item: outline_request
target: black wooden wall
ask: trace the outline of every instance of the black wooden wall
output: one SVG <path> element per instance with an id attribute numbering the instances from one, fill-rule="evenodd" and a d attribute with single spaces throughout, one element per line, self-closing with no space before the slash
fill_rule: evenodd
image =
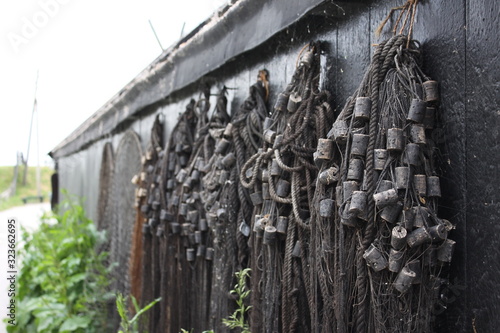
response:
<path id="1" fill-rule="evenodd" d="M 498 61 L 500 4 L 495 0 L 421 0 L 418 6 L 413 37 L 421 42 L 424 55 L 424 69 L 427 74 L 440 82 L 441 101 L 440 114 L 441 131 L 437 131 L 434 138 L 441 151 L 440 163 L 443 192 L 440 215 L 457 225 L 451 236 L 457 242 L 455 255 L 450 269 L 451 283 L 449 297 L 442 300 L 448 309 L 441 314 L 438 330 L 444 332 L 496 332 L 500 326 L 500 245 L 500 205 L 499 174 L 500 150 L 499 65 Z M 64 146 L 56 148 L 51 154 L 59 161 L 60 187 L 81 195 L 97 198 L 99 178 L 96 170 L 100 162 L 100 150 L 107 141 L 117 143 L 126 128 L 138 131 L 144 143 L 148 140 L 148 131 L 155 113 L 162 112 L 167 120 L 166 137 L 191 96 L 198 94 L 200 82 L 210 82 L 215 89 L 224 85 L 239 88 L 230 92 L 229 100 L 232 108 L 236 108 L 245 98 L 249 87 L 255 80 L 258 69 L 266 68 L 270 74 L 272 105 L 278 92 L 284 89 L 292 74 L 297 54 L 303 45 L 312 40 L 322 40 L 324 49 L 324 85 L 333 93 L 336 109 L 339 110 L 358 85 L 373 53 L 373 44 L 377 43 L 374 32 L 391 8 L 400 5 L 405 1 L 268 1 L 258 0 L 270 10 L 266 11 L 250 7 L 244 26 L 225 33 L 248 35 L 249 30 L 263 39 L 258 43 L 252 39 L 252 48 L 231 53 L 231 45 L 225 49 L 213 50 L 209 40 L 200 46 L 196 55 L 185 54 L 184 62 L 191 63 L 194 72 L 201 59 L 232 54 L 221 66 L 215 60 L 210 71 L 193 82 L 186 80 L 186 84 L 176 87 L 174 80 L 190 75 L 181 73 L 173 75 L 170 89 L 167 96 L 162 95 L 163 82 L 151 80 L 137 94 L 143 93 L 150 101 L 149 105 L 138 106 L 131 114 L 136 119 L 124 118 L 123 122 L 107 129 L 107 134 L 79 145 L 73 145 L 85 132 Z M 287 14 L 297 8 L 297 19 L 282 30 L 263 31 L 277 27 L 261 23 L 276 19 L 280 7 L 287 7 Z M 381 38 L 390 37 L 389 28 L 395 21 L 389 20 Z M 90 211 L 94 211 L 97 204 L 87 199 Z M 65 150 L 71 143 L 73 148 Z"/>

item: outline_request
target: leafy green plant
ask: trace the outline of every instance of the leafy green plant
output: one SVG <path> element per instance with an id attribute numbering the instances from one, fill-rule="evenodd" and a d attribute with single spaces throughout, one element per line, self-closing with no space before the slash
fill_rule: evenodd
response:
<path id="1" fill-rule="evenodd" d="M 238 307 L 233 314 L 228 317 L 223 319 L 223 324 L 232 329 L 239 328 L 241 329 L 241 333 L 250 333 L 249 326 L 245 318 L 247 313 L 251 306 L 245 306 L 244 301 L 249 295 L 251 291 L 246 289 L 246 280 L 251 270 L 250 268 L 247 268 L 235 273 L 237 280 L 237 282 L 233 290 L 229 292 L 237 296 L 236 302 Z"/>
<path id="2" fill-rule="evenodd" d="M 223 324 L 231 329 L 235 329 L 239 328 L 241 333 L 250 333 L 249 325 L 246 321 L 246 316 L 251 307 L 245 305 L 245 300 L 249 295 L 251 291 L 246 289 L 246 281 L 250 274 L 251 268 L 247 268 L 235 273 L 236 279 L 237 277 L 237 282 L 233 290 L 230 291 L 231 294 L 236 295 L 236 301 L 238 308 L 227 318 L 222 319 Z M 178 333 L 193 333 L 193 330 L 189 331 L 181 328 L 181 331 Z M 214 333 L 213 329 L 208 331 L 204 331 L 201 333 Z"/>
<path id="3" fill-rule="evenodd" d="M 135 309 L 135 314 L 131 319 L 127 310 L 127 306 L 128 302 L 126 297 L 125 297 L 119 292 L 116 297 L 116 304 L 118 312 L 121 318 L 120 329 L 117 333 L 138 333 L 138 321 L 142 314 L 143 314 L 151 308 L 162 299 L 160 298 L 156 299 L 141 309 L 133 295 L 131 295 L 131 299 Z"/>
<path id="4" fill-rule="evenodd" d="M 105 234 L 97 230 L 93 222 L 86 217 L 83 207 L 68 201 L 61 205 L 65 213 L 44 217 L 38 230 L 31 233 L 23 232 L 23 247 L 17 252 L 23 261 L 18 276 L 16 326 L 7 325 L 7 332 L 40 332 L 44 333 L 63 332 L 103 332 L 107 329 L 106 310 L 106 302 L 115 296 L 111 293 L 106 292 L 109 284 L 109 269 L 104 264 L 107 256 L 106 252 L 96 253 L 96 246 L 105 241 Z"/>

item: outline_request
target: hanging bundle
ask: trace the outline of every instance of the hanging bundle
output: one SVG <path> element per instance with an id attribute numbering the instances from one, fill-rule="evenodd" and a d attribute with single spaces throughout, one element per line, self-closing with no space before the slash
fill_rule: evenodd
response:
<path id="1" fill-rule="evenodd" d="M 208 301 L 210 293 L 210 267 L 208 254 L 214 251 L 207 248 L 211 238 L 208 234 L 199 193 L 200 181 L 200 171 L 196 162 L 197 152 L 204 144 L 209 125 L 208 117 L 210 92 L 207 86 L 202 97 L 197 101 L 192 100 L 187 106 L 185 112 L 181 115 L 170 136 L 162 163 L 162 194 L 160 220 L 164 230 L 161 238 L 160 257 L 160 277 L 155 278 L 153 284 L 160 285 L 161 305 L 161 315 L 153 324 L 156 329 L 151 330 L 165 329 L 169 331 L 175 331 L 194 323 L 199 323 L 195 328 L 204 327 L 208 324 Z"/>
<path id="2" fill-rule="evenodd" d="M 238 249 L 236 239 L 239 204 L 236 180 L 236 159 L 232 142 L 232 125 L 227 110 L 226 88 L 224 87 L 218 95 L 216 106 L 211 118 L 204 145 L 196 152 L 199 162 L 203 157 L 203 163 L 200 193 L 201 200 L 206 217 L 213 250 L 212 278 L 209 314 L 210 318 L 208 326 L 223 331 L 221 319 L 234 310 L 234 301 L 226 296 L 231 288 L 234 274 L 236 270 Z"/>
<path id="3" fill-rule="evenodd" d="M 241 170 L 248 159 L 257 152 L 262 145 L 264 139 L 263 132 L 263 125 L 264 121 L 269 114 L 267 107 L 267 100 L 269 93 L 269 83 L 267 78 L 268 74 L 266 70 L 261 70 L 258 75 L 258 79 L 256 83 L 250 87 L 250 94 L 234 115 L 231 122 L 232 133 L 232 137 L 234 144 L 234 153 L 236 157 L 236 170 Z M 238 243 L 238 256 L 239 266 L 243 267 L 247 266 L 246 258 L 248 253 L 247 239 L 251 233 L 250 226 L 252 220 L 253 210 L 253 206 L 249 190 L 240 184 L 239 180 L 236 180 L 238 191 L 238 196 L 240 203 L 240 208 L 238 214 L 238 231 L 237 235 Z"/>
<path id="4" fill-rule="evenodd" d="M 141 215 L 140 224 L 136 224 L 132 256 L 131 274 L 133 278 L 132 291 L 140 288 L 140 292 L 133 293 L 135 296 L 140 295 L 140 301 L 142 306 L 149 304 L 152 300 L 161 296 L 164 292 L 165 271 L 168 270 L 164 267 L 166 243 L 166 234 L 170 231 L 167 221 L 173 221 L 172 214 L 166 210 L 166 204 L 165 189 L 167 181 L 164 174 L 175 172 L 167 167 L 170 160 L 173 166 L 186 163 L 190 155 L 185 155 L 183 150 L 169 158 L 165 155 L 175 151 L 179 146 L 172 146 L 172 142 L 182 143 L 180 147 L 190 147 L 194 137 L 193 129 L 197 122 L 197 118 L 194 109 L 195 102 L 192 100 L 179 120 L 171 135 L 165 151 L 163 149 L 163 126 L 157 117 L 153 126 L 151 137 L 147 152 L 143 159 L 143 171 L 134 180 L 139 187 L 137 191 L 138 203 L 138 210 Z M 166 306 L 164 302 L 147 313 L 149 326 L 140 328 L 142 330 L 155 331 L 163 325 L 164 315 Z M 140 234 L 142 234 L 142 251 L 140 255 L 137 249 L 141 244 Z"/>
<path id="5" fill-rule="evenodd" d="M 231 197 L 237 199 L 236 181 L 230 182 L 230 169 L 234 163 L 232 155 L 225 155 L 230 145 L 228 138 L 232 132 L 226 128 L 229 118 L 226 109 L 227 102 L 224 88 L 217 98 L 216 107 L 209 120 L 209 90 L 205 91 L 205 98 L 191 103 L 172 133 L 163 165 L 164 192 L 162 218 L 166 228 L 165 239 L 162 254 L 161 294 L 164 299 L 162 303 L 162 312 L 167 314 L 160 319 L 160 326 L 174 331 L 184 327 L 193 327 L 196 331 L 211 326 L 212 322 L 210 318 L 221 318 L 228 313 L 232 301 L 225 296 L 230 287 L 235 267 L 236 244 L 235 240 L 236 228 L 230 228 L 230 222 L 235 225 L 238 208 L 238 200 L 225 207 L 221 195 L 230 187 Z M 236 180 L 236 170 L 231 177 Z M 221 312 L 212 315 L 211 311 Z M 171 269 L 178 266 L 178 270 Z"/>
<path id="6" fill-rule="evenodd" d="M 266 101 L 269 95 L 269 83 L 267 79 L 268 72 L 262 69 L 258 75 L 258 79 L 256 83 L 250 87 L 250 94 L 234 115 L 232 122 L 232 134 L 237 162 L 235 170 L 239 173 L 243 168 L 248 159 L 260 150 L 264 142 L 264 131 L 265 121 L 269 115 Z M 257 182 L 250 188 L 242 186 L 237 178 L 235 182 L 237 184 L 240 207 L 238 214 L 238 228 L 237 237 L 239 265 L 243 267 L 251 266 L 253 270 L 252 275 L 252 281 L 260 281 L 260 270 L 256 267 L 260 249 L 252 245 L 255 240 L 251 232 L 253 217 L 256 213 L 254 205 L 259 206 L 262 202 L 261 186 Z M 249 319 L 252 327 L 260 327 L 260 315 L 254 315 L 261 313 L 261 291 L 260 287 L 252 288 L 251 299 L 253 316 Z M 249 264 L 245 258 L 249 255 L 251 261 Z M 251 249 L 248 251 L 247 241 L 249 241 Z"/>
<path id="7" fill-rule="evenodd" d="M 255 209 L 251 227 L 252 267 L 252 303 L 254 307 L 252 311 L 251 326 L 257 331 L 292 331 L 308 325 L 308 313 L 313 304 L 309 273 L 308 249 L 314 181 L 318 168 L 312 155 L 316 149 L 317 138 L 326 134 L 330 108 L 328 102 L 328 93 L 319 91 L 320 43 L 313 43 L 304 48 L 291 82 L 283 93 L 279 94 L 272 116 L 265 119 L 262 134 L 264 141 L 258 152 L 250 157 L 241 170 L 240 177 L 241 184 L 252 192 L 250 196 Z M 315 158 L 318 163 L 325 157 Z"/>
<path id="8" fill-rule="evenodd" d="M 159 275 L 159 270 L 153 271 L 152 267 L 158 268 L 156 263 L 160 262 L 158 257 L 159 253 L 158 242 L 154 240 L 151 236 L 163 227 L 159 226 L 160 210 L 160 202 L 161 162 L 163 158 L 163 125 L 158 114 L 155 120 L 152 127 L 150 139 L 146 152 L 141 161 L 142 167 L 140 174 L 135 176 L 132 182 L 138 186 L 136 190 L 136 204 L 137 213 L 132 236 L 132 245 L 129 269 L 131 280 L 131 293 L 137 300 L 146 299 L 153 299 L 155 295 L 159 295 L 159 289 L 155 291 L 154 289 L 142 287 L 145 285 L 152 287 L 151 283 L 153 279 Z"/>
<path id="9" fill-rule="evenodd" d="M 268 93 L 267 71 L 260 71 L 257 82 L 250 89 L 250 95 L 241 106 L 231 117 L 231 121 L 223 128 L 211 131 L 211 135 L 216 139 L 215 148 L 205 168 L 207 172 L 202 181 L 203 189 L 201 195 L 209 224 L 214 236 L 214 249 L 213 280 L 210 307 L 210 326 L 221 332 L 228 329 L 222 325 L 221 318 L 225 318 L 234 311 L 234 301 L 226 295 L 234 284 L 234 273 L 247 266 L 248 247 L 246 243 L 249 232 L 248 221 L 251 221 L 252 211 L 250 198 L 247 190 L 238 183 L 238 173 L 248 157 L 255 152 L 261 143 L 262 123 L 267 114 L 265 100 Z M 216 114 L 220 113 L 219 119 L 227 119 L 225 91 L 224 89 L 217 103 Z"/>
<path id="10" fill-rule="evenodd" d="M 329 231 L 338 246 L 330 259 L 320 259 L 325 266 L 334 263 L 329 269 L 335 273 L 333 282 L 334 300 L 332 323 L 338 332 L 356 331 L 363 332 L 426 332 L 431 331 L 432 308 L 437 301 L 437 292 L 444 280 L 438 276 L 443 264 L 450 262 L 454 242 L 446 237 L 452 227 L 449 222 L 437 216 L 437 201 L 441 194 L 434 160 L 435 148 L 430 138 L 438 99 L 437 84 L 421 71 L 421 53 L 418 43 L 402 35 L 398 35 L 378 45 L 369 69 L 357 91 L 347 103 L 330 130 L 328 137 L 336 142 L 335 158 L 322 166 L 315 197 L 322 208 L 334 197 L 337 205 L 333 216 L 321 213 L 320 228 L 328 228 L 329 220 L 335 221 L 335 229 Z"/>

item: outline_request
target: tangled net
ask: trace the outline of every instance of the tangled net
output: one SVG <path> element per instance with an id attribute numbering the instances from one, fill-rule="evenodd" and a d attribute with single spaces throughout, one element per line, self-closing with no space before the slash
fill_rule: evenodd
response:
<path id="1" fill-rule="evenodd" d="M 323 271 L 331 272 L 329 293 L 321 292 L 321 299 L 329 306 L 327 298 L 333 297 L 333 308 L 324 308 L 325 313 L 331 312 L 330 325 L 340 332 L 429 332 L 432 328 L 433 309 L 439 298 L 439 290 L 445 282 L 439 275 L 442 265 L 450 262 L 454 242 L 446 237 L 453 227 L 449 222 L 437 217 L 437 201 L 441 194 L 434 159 L 436 148 L 430 139 L 438 100 L 437 82 L 431 80 L 420 70 L 421 54 L 417 43 L 400 34 L 378 45 L 369 68 L 359 88 L 349 100 L 333 125 L 327 139 L 323 140 L 324 145 L 334 150 L 333 158 L 322 166 L 314 199 L 319 207 L 318 240 L 314 257 L 318 262 L 318 281 Z M 325 238 L 333 240 L 334 247 L 327 247 L 331 252 L 324 249 Z"/>

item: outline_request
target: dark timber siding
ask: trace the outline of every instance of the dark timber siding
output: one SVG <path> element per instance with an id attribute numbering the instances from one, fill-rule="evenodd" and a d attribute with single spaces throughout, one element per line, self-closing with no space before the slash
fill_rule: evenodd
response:
<path id="1" fill-rule="evenodd" d="M 254 83 L 259 69 L 265 68 L 270 72 L 271 106 L 277 94 L 290 79 L 298 53 L 305 43 L 318 39 L 324 42 L 324 86 L 332 92 L 337 111 L 358 85 L 373 53 L 372 44 L 378 43 L 373 32 L 392 7 L 400 5 L 405 1 L 271 1 L 260 0 L 235 2 L 242 9 L 225 12 L 229 19 L 220 21 L 200 38 L 177 53 L 170 49 L 150 66 L 156 71 L 148 69 L 128 85 L 75 134 L 56 147 L 50 154 L 59 162 L 60 188 L 86 198 L 85 205 L 91 218 L 97 219 L 100 164 L 105 143 L 110 142 L 115 152 L 125 131 L 132 128 L 140 137 L 143 147 L 149 140 L 149 132 L 156 113 L 162 113 L 166 120 L 165 135 L 167 139 L 179 113 L 183 111 L 190 98 L 199 94 L 200 83 L 210 83 L 214 94 L 223 86 L 237 89 L 228 91 L 229 111 L 238 107 L 247 95 L 249 86 Z M 425 72 L 440 83 L 441 100 L 440 117 L 442 129 L 434 137 L 442 153 L 440 163 L 443 192 L 440 215 L 457 225 L 451 236 L 457 242 L 456 251 L 451 267 L 451 279 L 456 296 L 448 301 L 448 309 L 440 320 L 440 332 L 496 332 L 500 326 L 500 240 L 500 215 L 499 164 L 500 159 L 499 56 L 499 1 L 493 0 L 421 0 L 418 6 L 413 36 L 422 44 Z M 389 20 L 381 38 L 389 37 L 388 29 L 395 21 Z"/>

